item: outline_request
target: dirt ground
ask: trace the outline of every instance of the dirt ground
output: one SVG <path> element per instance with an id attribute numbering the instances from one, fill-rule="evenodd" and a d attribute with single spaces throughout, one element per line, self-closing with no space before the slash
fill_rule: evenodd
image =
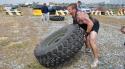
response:
<path id="1" fill-rule="evenodd" d="M 51 21 L 44 23 L 42 21 L 40 16 L 0 16 L 0 69 L 48 69 L 42 66 L 37 62 L 33 52 L 36 45 L 40 40 L 43 40 L 52 33 L 62 27 L 69 24 L 72 24 L 72 18 L 68 16 L 66 16 L 65 21 Z M 119 17 L 100 16 L 93 16 L 96 17 L 100 22 L 100 29 L 98 34 L 97 43 L 100 53 L 100 59 L 99 57 L 100 62 L 98 67 L 96 68 L 99 69 L 125 69 L 125 48 L 124 44 L 125 40 L 125 34 L 123 34 L 119 31 L 121 27 L 122 26 L 124 25 L 125 27 L 125 16 L 121 18 Z M 91 69 L 90 66 L 90 65 L 92 61 L 92 54 L 89 53 L 89 54 L 84 53 L 84 46 L 82 50 L 69 62 L 65 64 L 58 67 L 58 69 Z"/>

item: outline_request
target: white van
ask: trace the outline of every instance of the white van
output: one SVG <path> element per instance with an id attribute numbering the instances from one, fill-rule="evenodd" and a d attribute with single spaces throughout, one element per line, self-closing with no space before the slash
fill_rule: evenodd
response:
<path id="1" fill-rule="evenodd" d="M 90 14 L 92 10 L 84 4 L 82 4 L 82 6 L 81 4 L 79 8 L 78 6 L 78 10 L 80 10 L 89 14 Z"/>

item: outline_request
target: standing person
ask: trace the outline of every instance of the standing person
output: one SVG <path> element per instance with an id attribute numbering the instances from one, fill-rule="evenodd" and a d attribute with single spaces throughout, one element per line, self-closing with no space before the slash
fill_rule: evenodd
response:
<path id="1" fill-rule="evenodd" d="M 49 13 L 48 8 L 45 2 L 42 7 L 42 11 L 43 15 L 42 14 L 43 20 L 44 22 L 49 20 Z"/>
<path id="2" fill-rule="evenodd" d="M 87 14 L 84 12 L 78 10 L 77 8 L 77 4 L 75 3 L 73 3 L 69 5 L 68 4 L 67 9 L 72 16 L 73 18 L 73 24 L 77 24 L 85 30 L 86 32 L 85 36 L 86 40 L 85 45 L 86 43 L 86 48 L 88 48 L 92 49 L 92 51 L 94 55 L 94 60 L 92 64 L 91 63 L 91 67 L 96 67 L 97 66 L 99 62 L 98 57 L 99 57 L 99 53 L 98 49 L 96 45 L 96 39 L 99 28 L 99 23 L 96 19 L 92 18 L 90 19 L 88 15 L 89 14 Z"/>
<path id="3" fill-rule="evenodd" d="M 82 1 L 77 1 L 76 5 L 77 3 L 77 9 L 86 13 L 89 15 L 91 14 L 91 10 L 88 6 L 87 8 L 87 4 L 86 6 L 85 3 L 80 2 Z"/>
<path id="4" fill-rule="evenodd" d="M 81 10 L 81 7 L 82 3 L 83 2 L 79 1 L 77 3 L 77 9 L 80 10 Z"/>

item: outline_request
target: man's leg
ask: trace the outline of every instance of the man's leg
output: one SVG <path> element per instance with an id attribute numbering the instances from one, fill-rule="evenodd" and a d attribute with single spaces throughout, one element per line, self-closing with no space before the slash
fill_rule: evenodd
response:
<path id="1" fill-rule="evenodd" d="M 47 24 L 49 19 L 48 18 L 48 13 L 45 14 L 45 20 Z"/>
<path id="2" fill-rule="evenodd" d="M 45 21 L 47 21 L 47 13 L 45 13 Z"/>
<path id="3" fill-rule="evenodd" d="M 95 67 L 97 66 L 99 61 L 98 62 L 99 53 L 98 49 L 96 45 L 96 42 L 97 32 L 93 31 L 90 33 L 90 43 L 93 53 L 94 57 L 94 61 L 92 65 L 90 66 Z"/>
<path id="4" fill-rule="evenodd" d="M 43 24 L 43 22 L 44 17 L 42 13 L 41 18 Z"/>
<path id="5" fill-rule="evenodd" d="M 47 21 L 49 21 L 49 11 L 47 14 Z"/>
<path id="6" fill-rule="evenodd" d="M 86 47 L 85 52 L 87 53 L 91 52 L 90 39 L 89 41 L 90 37 L 89 35 L 84 37 Z"/>
<path id="7" fill-rule="evenodd" d="M 45 13 L 43 13 L 43 23 L 45 23 Z"/>

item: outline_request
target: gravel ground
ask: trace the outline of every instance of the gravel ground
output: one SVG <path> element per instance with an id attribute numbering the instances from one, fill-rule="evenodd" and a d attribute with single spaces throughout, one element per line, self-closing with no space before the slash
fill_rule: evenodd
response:
<path id="1" fill-rule="evenodd" d="M 71 17 L 66 17 L 66 20 L 64 21 L 57 21 L 59 22 L 54 21 L 50 21 L 47 23 L 42 23 L 40 17 L 33 17 L 35 16 L 29 17 L 24 17 L 26 18 L 25 20 L 23 16 L 22 17 L 18 17 L 14 18 L 12 17 L 6 18 L 12 20 L 11 22 L 7 20 L 7 22 L 4 18 L 5 22 L 6 23 L 11 25 L 10 23 L 16 22 L 18 24 L 14 24 L 14 29 L 9 28 L 5 26 L 1 23 L 4 22 L 4 21 L 1 21 L 1 22 L 0 24 L 4 26 L 3 28 L 1 25 L 0 29 L 2 29 L 0 35 L 1 36 L 0 41 L 11 38 L 11 40 L 14 38 L 13 41 L 11 41 L 7 44 L 5 42 L 4 47 L 1 44 L 0 46 L 0 69 L 47 69 L 39 65 L 39 63 L 37 63 L 34 57 L 33 52 L 35 46 L 38 41 L 39 43 L 39 40 L 43 40 L 52 33 L 62 27 L 68 24 L 71 24 L 72 22 L 72 21 Z M 106 23 L 100 22 L 100 29 L 98 35 L 97 41 L 97 45 L 99 49 L 100 53 L 100 57 L 99 59 L 100 61 L 98 67 L 95 69 L 125 69 L 125 48 L 124 44 L 125 40 L 125 34 L 122 34 L 119 30 L 121 27 L 121 25 Z M 69 62 L 65 63 L 65 64 L 58 67 L 57 69 L 91 69 L 90 67 L 90 63 L 91 65 L 93 59 L 92 58 L 93 56 L 90 52 L 89 54 L 85 53 L 84 52 L 84 46 L 82 50 Z M 6 30 L 11 29 L 11 31 L 15 31 L 15 28 L 19 30 L 23 30 L 19 33 L 17 32 L 19 31 L 14 32 L 14 33 L 18 34 L 17 33 L 20 35 L 15 35 L 17 37 L 15 37 L 14 36 L 11 32 L 6 32 L 2 34 L 2 30 L 6 29 Z M 21 47 L 11 48 L 12 47 L 16 47 L 13 45 L 17 44 L 22 44 L 20 43 L 24 43 L 24 47 L 26 43 L 26 47 L 20 48 Z M 22 40 L 15 41 L 18 36 Z M 1 37 L 6 34 L 8 34 L 8 35 L 6 35 L 7 37 Z M 15 20 L 16 18 L 16 21 L 12 21 Z M 24 24 L 24 25 L 22 24 L 23 22 Z M 11 36 L 9 36 L 9 33 Z M 18 26 L 19 23 L 19 28 Z M 30 31 L 25 31 L 28 30 Z M 26 41 L 21 41 L 24 40 Z M 21 28 L 20 26 L 21 24 Z M 33 41 L 34 39 L 34 43 Z M 28 35 L 29 34 L 31 35 Z M 29 40 L 26 40 L 27 39 Z M 2 44 L 1 42 L 0 43 Z M 11 46 L 8 46 L 9 45 Z"/>
<path id="2" fill-rule="evenodd" d="M 108 16 L 110 17 L 120 19 L 125 19 L 125 16 Z"/>
<path id="3" fill-rule="evenodd" d="M 120 32 L 119 30 L 121 27 L 120 25 L 112 24 L 113 25 L 110 24 L 100 23 L 100 28 L 97 41 L 97 44 L 99 48 L 100 52 L 100 63 L 98 67 L 98 69 L 124 69 L 125 67 L 125 49 L 124 51 L 125 47 L 124 45 L 125 39 L 125 35 Z M 64 69 L 89 69 L 90 67 L 91 62 L 92 64 L 92 54 L 88 54 L 84 53 L 84 47 L 77 55 L 77 57 L 73 58 L 71 61 L 71 62 L 65 64 L 59 67 L 59 68 Z M 60 28 L 66 24 L 64 23 L 65 24 L 60 23 L 60 24 L 53 23 L 52 22 L 51 27 L 48 28 L 48 30 L 47 34 L 49 34 L 53 32 L 59 28 Z M 73 22 L 70 21 L 65 21 L 71 23 Z"/>

